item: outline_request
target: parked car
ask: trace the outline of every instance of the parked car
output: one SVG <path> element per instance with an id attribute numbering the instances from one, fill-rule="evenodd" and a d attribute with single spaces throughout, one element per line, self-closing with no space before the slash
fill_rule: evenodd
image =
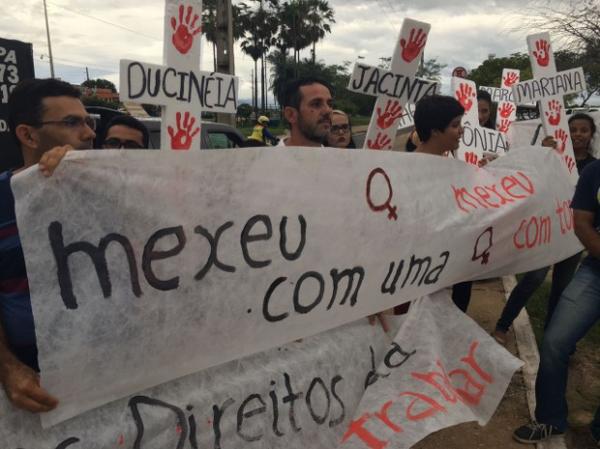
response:
<path id="1" fill-rule="evenodd" d="M 244 146 L 245 137 L 235 128 L 226 124 L 202 121 L 200 126 L 201 132 L 201 148 L 206 149 L 211 149 L 234 148 Z M 124 115 L 124 112 L 104 107 L 96 106 L 85 106 L 88 113 L 94 117 L 97 123 L 96 130 L 97 138 L 94 147 L 99 148 L 98 142 L 102 137 L 105 131 L 105 127 L 112 118 L 119 115 Z M 154 149 L 160 149 L 161 125 L 161 117 L 137 117 L 146 127 L 149 132 L 149 148 Z"/>
<path id="2" fill-rule="evenodd" d="M 200 125 L 201 145 L 201 149 L 217 149 L 242 147 L 245 139 L 243 135 L 235 128 L 229 125 L 220 123 L 208 122 L 203 121 Z M 161 130 L 161 119 L 156 117 L 151 117 L 147 118 L 138 118 L 147 128 L 149 132 L 150 140 L 149 147 L 156 149 L 160 148 Z"/>

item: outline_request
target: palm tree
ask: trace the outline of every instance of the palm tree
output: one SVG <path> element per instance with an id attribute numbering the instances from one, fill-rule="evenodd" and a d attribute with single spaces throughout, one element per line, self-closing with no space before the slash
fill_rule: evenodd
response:
<path id="1" fill-rule="evenodd" d="M 202 24 L 202 31 L 208 42 L 212 43 L 214 71 L 217 69 L 216 32 L 216 0 L 203 0 Z M 241 7 L 237 5 L 232 5 L 233 25 L 233 38 L 235 42 L 243 37 L 244 31 L 240 19 L 241 13 L 242 15 Z"/>
<path id="2" fill-rule="evenodd" d="M 308 36 L 312 43 L 312 59 L 313 65 L 316 61 L 316 44 L 319 40 L 323 39 L 326 33 L 331 33 L 331 29 L 330 25 L 335 22 L 333 9 L 331 8 L 326 0 L 307 0 L 307 4 L 309 12 L 306 18 L 308 22 L 307 31 Z"/>

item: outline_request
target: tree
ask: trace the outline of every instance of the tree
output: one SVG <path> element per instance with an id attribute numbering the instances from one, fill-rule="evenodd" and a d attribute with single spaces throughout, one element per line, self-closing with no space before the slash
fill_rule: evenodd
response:
<path id="1" fill-rule="evenodd" d="M 331 24 L 335 22 L 333 9 L 331 8 L 326 0 L 307 0 L 307 7 L 309 12 L 306 17 L 307 21 L 307 37 L 312 43 L 312 62 L 316 63 L 316 44 L 319 40 L 323 39 L 326 33 L 331 33 Z"/>
<path id="2" fill-rule="evenodd" d="M 216 37 L 216 0 L 203 0 L 202 25 L 202 30 L 204 35 L 208 42 L 212 44 L 214 69 L 216 71 L 217 66 Z M 241 19 L 240 21 L 241 7 L 237 5 L 232 5 L 233 25 L 233 37 L 234 41 L 238 41 L 243 36 L 244 32 Z"/>
<path id="3" fill-rule="evenodd" d="M 441 71 L 448 65 L 442 64 L 437 62 L 437 58 L 431 58 L 424 61 L 423 65 L 419 67 L 415 76 L 437 82 L 441 82 Z"/>
<path id="4" fill-rule="evenodd" d="M 527 8 L 523 21 L 526 28 L 539 29 L 551 33 L 555 48 L 561 50 L 554 52 L 558 70 L 582 66 L 586 75 L 587 92 L 580 95 L 582 107 L 595 94 L 600 93 L 600 9 L 597 0 L 571 0 L 555 3 L 539 0 Z"/>
<path id="5" fill-rule="evenodd" d="M 117 92 L 116 86 L 111 81 L 101 78 L 96 79 L 92 79 L 84 81 L 81 85 L 83 87 L 87 87 L 92 89 L 94 88 L 109 89 L 113 92 Z"/>
<path id="6" fill-rule="evenodd" d="M 468 78 L 475 82 L 477 86 L 501 86 L 502 69 L 507 68 L 520 70 L 520 76 L 521 80 L 532 79 L 532 74 L 531 67 L 528 55 L 521 53 L 514 53 L 507 57 L 490 57 L 484 61 L 475 69 L 469 74 Z"/>

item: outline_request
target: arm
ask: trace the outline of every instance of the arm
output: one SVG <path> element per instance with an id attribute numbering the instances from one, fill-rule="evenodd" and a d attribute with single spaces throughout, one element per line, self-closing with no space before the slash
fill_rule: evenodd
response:
<path id="1" fill-rule="evenodd" d="M 4 331 L 0 324 L 0 380 L 6 392 L 7 397 L 16 407 L 33 412 L 46 412 L 52 410 L 58 405 L 58 400 L 49 394 L 40 386 L 38 374 L 28 366 L 19 361 L 9 349 Z"/>
<path id="2" fill-rule="evenodd" d="M 574 211 L 575 233 L 581 242 L 591 255 L 597 258 L 600 258 L 600 233 L 593 227 L 595 213 L 585 210 L 575 209 Z"/>

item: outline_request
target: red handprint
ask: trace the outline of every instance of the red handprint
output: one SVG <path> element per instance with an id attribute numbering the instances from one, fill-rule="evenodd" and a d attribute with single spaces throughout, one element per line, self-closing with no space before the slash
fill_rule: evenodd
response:
<path id="1" fill-rule="evenodd" d="M 465 152 L 465 160 L 468 164 L 472 164 L 473 165 L 478 166 L 478 157 L 476 153 L 470 152 Z"/>
<path id="2" fill-rule="evenodd" d="M 201 24 L 195 29 L 196 23 L 199 18 L 199 15 L 194 13 L 193 19 L 191 20 L 193 10 L 192 6 L 187 6 L 187 13 L 184 21 L 184 5 L 179 5 L 179 25 L 177 25 L 177 21 L 175 17 L 171 17 L 171 26 L 174 32 L 172 38 L 172 42 L 174 46 L 181 54 L 185 54 L 189 51 L 193 44 L 194 37 L 201 32 L 202 27 Z"/>
<path id="3" fill-rule="evenodd" d="M 561 111 L 562 107 L 559 101 L 555 100 L 548 101 L 548 107 L 549 111 L 546 111 L 545 114 L 548 119 L 548 123 L 553 126 L 557 126 L 560 122 L 561 118 Z"/>
<path id="4" fill-rule="evenodd" d="M 410 32 L 408 42 L 403 38 L 401 38 L 400 43 L 402 49 L 402 53 L 401 55 L 405 62 L 409 62 L 413 61 L 419 54 L 421 50 L 425 45 L 427 36 L 425 32 L 421 28 L 417 29 L 412 28 Z"/>
<path id="5" fill-rule="evenodd" d="M 498 110 L 499 113 L 502 118 L 506 118 L 510 117 L 510 116 L 514 110 L 514 106 L 510 103 L 504 102 Z"/>
<path id="6" fill-rule="evenodd" d="M 391 149 L 391 141 L 390 137 L 385 134 L 379 132 L 374 142 L 370 139 L 367 142 L 369 149 L 379 150 L 384 149 L 385 146 L 386 148 L 387 149 Z"/>
<path id="7" fill-rule="evenodd" d="M 509 72 L 503 79 L 504 87 L 510 87 L 514 85 L 519 79 L 519 75 L 515 72 Z"/>
<path id="8" fill-rule="evenodd" d="M 497 127 L 497 130 L 500 132 L 504 133 L 508 132 L 511 122 L 509 119 L 502 119 L 500 123 Z"/>
<path id="9" fill-rule="evenodd" d="M 402 116 L 403 109 L 399 101 L 395 100 L 388 100 L 384 110 L 383 114 L 380 107 L 377 108 L 377 125 L 381 130 L 386 129 L 393 125 L 396 120 Z"/>
<path id="10" fill-rule="evenodd" d="M 562 129 L 557 129 L 554 134 L 555 139 L 557 143 L 555 149 L 561 154 L 563 154 L 566 148 L 566 144 L 567 142 L 568 136 L 567 132 Z"/>
<path id="11" fill-rule="evenodd" d="M 456 98 L 461 104 L 465 110 L 465 112 L 469 111 L 473 104 L 473 101 L 476 97 L 475 93 L 471 86 L 462 82 L 459 86 L 459 90 L 456 91 Z"/>
<path id="12" fill-rule="evenodd" d="M 550 50 L 550 44 L 545 40 L 541 39 L 541 40 L 536 41 L 536 46 L 537 52 L 535 49 L 533 53 L 539 65 L 545 67 L 549 64 Z"/>
<path id="13" fill-rule="evenodd" d="M 196 120 L 194 117 L 190 117 L 190 112 L 185 112 L 183 123 L 181 120 L 181 112 L 176 112 L 176 121 L 177 131 L 176 134 L 172 126 L 168 125 L 168 132 L 171 139 L 171 148 L 175 150 L 189 150 L 191 146 L 194 137 L 199 133 L 200 129 L 198 126 L 192 131 L 194 125 Z"/>

